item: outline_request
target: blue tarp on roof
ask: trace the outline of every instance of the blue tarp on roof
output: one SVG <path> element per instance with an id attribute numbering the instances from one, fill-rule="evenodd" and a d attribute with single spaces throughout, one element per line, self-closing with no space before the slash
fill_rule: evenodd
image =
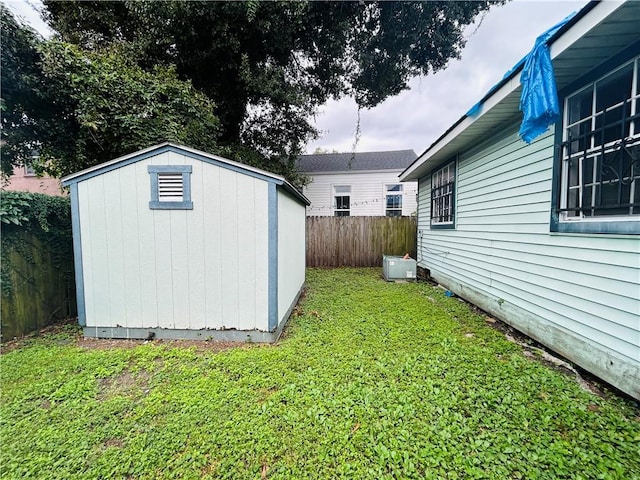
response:
<path id="1" fill-rule="evenodd" d="M 521 76 L 522 92 L 520 102 L 520 109 L 523 113 L 523 118 L 519 133 L 520 137 L 529 144 L 547 130 L 548 126 L 554 123 L 559 119 L 560 111 L 553 67 L 547 41 L 574 16 L 575 12 L 548 30 L 538 37 L 532 50 L 525 58 L 524 64 Z"/>
<path id="2" fill-rule="evenodd" d="M 519 108 L 524 113 L 519 135 L 525 142 L 530 143 L 541 134 L 545 132 L 547 128 L 558 120 L 560 111 L 554 74 L 548 45 L 548 41 L 567 23 L 577 14 L 574 12 L 539 36 L 536 41 L 532 50 L 502 77 L 502 81 L 492 87 L 482 100 L 474 105 L 466 114 L 469 118 L 478 114 L 484 101 L 497 90 L 506 79 L 522 66 L 522 72 L 520 80 L 522 85 L 522 91 Z"/>

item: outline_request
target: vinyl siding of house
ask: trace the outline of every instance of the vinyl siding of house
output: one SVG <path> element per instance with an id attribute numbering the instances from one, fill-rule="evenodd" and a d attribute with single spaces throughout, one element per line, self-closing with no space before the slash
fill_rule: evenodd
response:
<path id="1" fill-rule="evenodd" d="M 387 171 L 317 173 L 309 174 L 313 180 L 303 188 L 303 194 L 310 200 L 311 204 L 307 209 L 307 216 L 334 216 L 333 185 L 351 185 L 351 216 L 384 216 L 386 212 L 386 185 L 400 184 L 398 177 L 400 170 Z M 408 216 L 416 213 L 417 206 L 417 182 L 404 182 L 403 187 L 402 216 Z"/>
<path id="2" fill-rule="evenodd" d="M 173 152 L 166 152 L 93 177 L 77 183 L 87 327 L 121 327 L 130 328 L 267 330 L 268 300 L 268 227 L 268 182 Z M 149 165 L 192 165 L 191 194 L 194 210 L 155 210 L 149 208 L 150 192 Z"/>
<path id="3" fill-rule="evenodd" d="M 419 183 L 418 240 L 418 265 L 429 270 L 432 277 L 458 294 L 628 393 L 640 399 L 640 239 L 633 235 L 575 234 L 550 233 L 550 222 L 553 158 L 553 135 L 549 132 L 528 146 L 519 139 L 516 125 L 470 151 L 461 152 L 457 164 L 455 230 L 430 229 L 430 175 L 421 177 Z"/>

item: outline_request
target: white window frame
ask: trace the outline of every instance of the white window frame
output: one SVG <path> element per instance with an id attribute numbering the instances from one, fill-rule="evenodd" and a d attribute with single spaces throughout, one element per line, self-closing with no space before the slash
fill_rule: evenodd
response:
<path id="1" fill-rule="evenodd" d="M 384 206 L 385 210 L 385 216 L 395 217 L 402 216 L 403 208 L 404 188 L 403 184 L 399 183 L 393 184 L 385 184 L 385 202 Z M 389 204 L 390 197 L 399 197 L 400 201 L 398 206 L 394 206 L 390 207 Z M 399 190 L 390 190 L 390 188 L 396 188 L 399 187 Z M 397 215 L 389 214 L 391 213 L 398 213 Z"/>
<path id="2" fill-rule="evenodd" d="M 457 170 L 457 159 L 453 159 L 431 173 L 431 199 L 430 218 L 431 228 L 454 228 L 455 224 L 455 190 Z"/>
<path id="3" fill-rule="evenodd" d="M 629 171 L 617 172 L 611 169 L 617 180 L 604 180 L 598 177 L 602 157 L 607 155 L 622 154 L 621 148 L 632 149 L 636 152 L 640 152 L 640 117 L 633 120 L 629 119 L 640 114 L 640 56 L 637 56 L 602 75 L 566 96 L 564 103 L 564 113 L 562 125 L 562 144 L 560 164 L 560 192 L 558 220 L 562 223 L 585 222 L 583 223 L 639 221 L 640 206 L 628 206 L 628 214 L 603 214 L 607 209 L 599 206 L 596 198 L 598 189 L 602 190 L 603 185 L 617 184 L 619 189 L 629 184 L 629 197 L 619 197 L 621 208 L 640 202 L 640 162 L 632 163 Z M 632 65 L 632 84 L 630 97 L 614 105 L 607 106 L 601 111 L 596 112 L 598 85 L 611 79 Z M 597 127 L 598 119 L 610 112 L 620 108 L 624 109 L 625 105 L 629 105 L 629 113 L 624 118 L 628 125 L 628 136 L 621 138 L 626 129 L 626 123 L 622 127 L 621 137 L 604 143 L 597 141 L 599 129 L 608 130 L 612 128 Z M 591 110 L 588 115 L 570 124 L 570 100 L 591 90 Z M 570 129 L 577 129 L 584 123 L 588 125 L 589 131 L 581 135 L 574 142 L 570 136 Z M 571 192 L 575 192 L 575 202 L 570 204 L 569 200 Z M 580 139 L 584 136 L 585 147 L 580 148 Z M 589 177 L 591 171 L 591 182 L 584 180 Z M 588 164 L 594 165 L 587 171 Z"/>
<path id="4" fill-rule="evenodd" d="M 339 184 L 341 185 L 332 185 L 332 198 L 333 212 L 334 216 L 351 216 L 351 199 L 352 189 L 351 185 Z M 345 196 L 348 200 L 348 208 L 344 208 L 344 206 L 339 206 L 338 202 L 338 198 L 345 198 Z"/>

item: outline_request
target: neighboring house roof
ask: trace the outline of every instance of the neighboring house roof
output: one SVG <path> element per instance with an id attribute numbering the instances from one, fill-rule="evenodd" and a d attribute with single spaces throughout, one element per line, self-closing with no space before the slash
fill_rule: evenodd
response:
<path id="1" fill-rule="evenodd" d="M 640 3 L 632 0 L 624 2 L 590 2 L 548 40 L 555 78 L 558 91 L 571 85 L 595 65 L 599 65 L 634 42 L 640 40 L 638 29 L 640 22 Z M 522 88 L 520 81 L 523 65 L 520 61 L 507 75 L 480 100 L 479 111 L 473 115 L 466 114 L 455 123 L 405 170 L 400 175 L 401 181 L 416 180 L 427 174 L 457 153 L 471 148 L 484 138 L 489 138 L 506 124 L 512 124 L 520 121 L 519 105 Z"/>
<path id="2" fill-rule="evenodd" d="M 364 152 L 356 153 L 334 153 L 303 155 L 298 158 L 298 168 L 300 172 L 309 174 L 316 173 L 363 171 L 394 170 L 402 170 L 409 166 L 417 157 L 416 153 L 412 150 L 398 150 L 396 151 Z"/>
<path id="3" fill-rule="evenodd" d="M 281 185 L 296 198 L 306 205 L 310 205 L 310 201 L 293 186 L 281 176 L 256 168 L 188 147 L 167 142 L 117 158 L 72 174 L 61 179 L 63 185 L 67 186 L 110 171 L 168 151 L 174 152 L 194 158 L 204 162 L 230 169 L 251 176 Z"/>

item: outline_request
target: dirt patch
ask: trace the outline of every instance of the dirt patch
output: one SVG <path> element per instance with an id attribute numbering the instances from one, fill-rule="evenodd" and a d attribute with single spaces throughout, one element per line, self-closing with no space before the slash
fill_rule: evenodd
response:
<path id="1" fill-rule="evenodd" d="M 185 348 L 195 347 L 196 350 L 200 351 L 219 352 L 235 348 L 250 348 L 272 346 L 271 344 L 259 343 L 251 343 L 220 341 L 206 340 L 139 340 L 117 339 L 103 339 L 78 337 L 76 341 L 76 345 L 82 348 L 97 350 L 106 350 L 118 348 L 134 348 L 142 345 L 151 343 L 158 346 L 163 345 L 168 347 Z"/>
<path id="2" fill-rule="evenodd" d="M 149 391 L 148 386 L 150 375 L 147 371 L 143 370 L 138 371 L 134 374 L 127 369 L 118 375 L 111 377 L 103 378 L 98 380 L 98 393 L 96 397 L 98 401 L 104 401 L 110 398 L 117 396 L 138 397 L 146 395 Z"/>
<path id="3" fill-rule="evenodd" d="M 108 448 L 111 447 L 116 448 L 120 448 L 124 446 L 124 441 L 120 440 L 121 439 L 112 438 L 104 442 L 104 446 Z"/>

